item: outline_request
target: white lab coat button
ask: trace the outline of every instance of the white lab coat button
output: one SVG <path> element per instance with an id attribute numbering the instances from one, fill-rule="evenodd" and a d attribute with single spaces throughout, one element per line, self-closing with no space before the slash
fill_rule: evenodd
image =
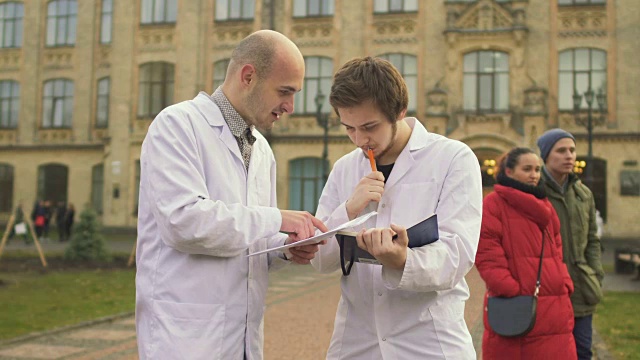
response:
<path id="1" fill-rule="evenodd" d="M 382 206 L 382 208 L 385 208 L 386 204 L 383 203 Z"/>
<path id="2" fill-rule="evenodd" d="M 386 341 L 386 338 L 382 338 L 382 341 Z"/>
<path id="3" fill-rule="evenodd" d="M 378 295 L 381 296 L 384 294 L 382 292 L 378 292 Z"/>

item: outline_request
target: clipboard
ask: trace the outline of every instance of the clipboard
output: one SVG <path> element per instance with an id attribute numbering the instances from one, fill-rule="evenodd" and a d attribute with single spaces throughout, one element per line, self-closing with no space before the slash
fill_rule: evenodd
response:
<path id="1" fill-rule="evenodd" d="M 348 276 L 354 263 L 357 262 L 368 264 L 379 265 L 378 260 L 365 250 L 358 247 L 355 237 L 357 233 L 349 231 L 340 231 L 335 234 L 340 248 L 340 258 L 342 271 L 344 276 Z M 421 247 L 433 243 L 439 239 L 437 215 L 433 214 L 423 220 L 407 229 L 407 233 L 409 241 L 408 248 L 414 248 Z"/>

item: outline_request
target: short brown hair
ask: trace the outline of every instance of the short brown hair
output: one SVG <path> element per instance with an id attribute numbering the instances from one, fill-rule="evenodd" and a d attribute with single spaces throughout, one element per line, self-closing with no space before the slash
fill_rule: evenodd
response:
<path id="1" fill-rule="evenodd" d="M 400 115 L 408 106 L 408 90 L 403 78 L 397 69 L 388 61 L 380 58 L 368 57 L 362 57 L 353 59 L 344 64 L 334 76 L 329 99 L 331 105 L 338 114 L 338 108 L 349 108 L 371 101 L 376 108 L 382 112 L 391 123 L 395 123 Z"/>

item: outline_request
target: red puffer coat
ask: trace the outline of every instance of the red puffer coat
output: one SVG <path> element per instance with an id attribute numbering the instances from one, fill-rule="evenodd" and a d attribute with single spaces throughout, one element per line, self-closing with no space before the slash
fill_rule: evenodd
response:
<path id="1" fill-rule="evenodd" d="M 539 199 L 532 195 L 510 187 L 495 185 L 494 192 L 484 198 L 481 235 L 476 258 L 476 266 L 487 287 L 484 302 L 484 312 L 483 359 L 559 359 L 568 360 L 577 358 L 574 339 L 572 333 L 574 321 L 570 295 L 573 291 L 573 284 L 563 261 L 559 219 L 553 207 L 547 199 Z M 535 326 L 530 333 L 523 337 L 515 338 L 507 338 L 496 334 L 489 328 L 486 310 L 487 306 L 487 296 L 512 297 L 519 295 L 532 295 L 534 292 L 539 264 L 543 234 L 542 229 L 547 229 L 552 238 L 545 234 L 544 238 L 545 242 L 540 291 L 539 293 Z"/>

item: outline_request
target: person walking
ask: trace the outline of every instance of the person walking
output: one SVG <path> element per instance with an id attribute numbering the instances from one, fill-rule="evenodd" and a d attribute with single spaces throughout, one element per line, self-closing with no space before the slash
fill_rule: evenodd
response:
<path id="1" fill-rule="evenodd" d="M 574 323 L 570 295 L 573 291 L 573 284 L 563 260 L 562 241 L 560 235 L 560 223 L 553 207 L 545 195 L 545 188 L 540 180 L 542 163 L 533 150 L 526 148 L 514 148 L 502 157 L 499 161 L 494 191 L 484 198 L 482 225 L 476 261 L 476 266 L 487 287 L 484 302 L 484 331 L 481 351 L 485 360 L 498 359 L 560 359 L 567 360 L 576 359 L 575 344 L 572 333 Z M 527 334 L 520 337 L 504 337 L 493 331 L 488 321 L 487 301 L 490 296 L 509 298 L 521 295 L 534 295 L 540 266 L 542 268 L 534 328 Z"/>
<path id="2" fill-rule="evenodd" d="M 55 213 L 56 227 L 57 229 L 59 242 L 63 242 L 67 240 L 66 235 L 66 231 L 65 218 L 67 211 L 67 207 L 63 201 L 59 201 L 56 208 Z"/>
<path id="3" fill-rule="evenodd" d="M 368 230 L 359 232 L 356 238 L 359 246 L 373 255 L 382 266 L 358 262 L 353 264 L 350 275 L 341 277 L 341 295 L 327 359 L 371 360 L 382 359 L 475 359 L 476 355 L 470 334 L 464 320 L 465 303 L 469 296 L 469 289 L 464 277 L 473 266 L 480 230 L 482 202 L 481 174 L 478 159 L 466 144 L 427 131 L 418 119 L 405 116 L 408 104 L 408 91 L 402 75 L 390 62 L 379 58 L 365 57 L 349 61 L 335 74 L 329 99 L 355 148 L 336 162 L 321 196 L 316 215 L 330 226 L 335 226 L 372 211 L 377 211 L 377 216 L 364 223 Z M 439 239 L 431 244 L 409 249 L 406 228 L 437 213 Z M 320 249 L 312 264 L 320 272 L 332 272 L 340 268 L 340 247 L 334 238 Z M 368 150 L 373 151 L 373 165 L 368 158 Z"/>
<path id="4" fill-rule="evenodd" d="M 274 155 L 266 139 L 256 128 L 267 131 L 285 113 L 293 113 L 295 94 L 302 89 L 304 78 L 304 59 L 296 45 L 282 34 L 269 30 L 260 30 L 243 39 L 233 51 L 224 83 L 210 95 L 202 92 L 193 99 L 165 108 L 152 122 L 142 145 L 137 251 L 136 298 L 136 323 L 139 359 L 263 359 L 263 315 L 268 282 L 268 271 L 284 266 L 289 261 L 307 265 L 318 250 L 318 245 L 308 245 L 251 257 L 246 255 L 312 237 L 316 229 L 328 231 L 325 225 L 307 212 L 280 210 L 276 207 L 276 164 Z"/>
<path id="5" fill-rule="evenodd" d="M 567 266 L 576 290 L 571 297 L 575 319 L 574 336 L 579 360 L 588 360 L 592 358 L 592 322 L 596 307 L 603 297 L 602 282 L 604 275 L 601 258 L 602 250 L 600 239 L 597 235 L 598 229 L 594 196 L 591 191 L 573 172 L 576 159 L 576 147 L 574 135 L 564 130 L 558 128 L 549 130 L 539 137 L 537 142 L 544 165 L 542 173 L 546 192 L 560 219 L 564 261 Z"/>

